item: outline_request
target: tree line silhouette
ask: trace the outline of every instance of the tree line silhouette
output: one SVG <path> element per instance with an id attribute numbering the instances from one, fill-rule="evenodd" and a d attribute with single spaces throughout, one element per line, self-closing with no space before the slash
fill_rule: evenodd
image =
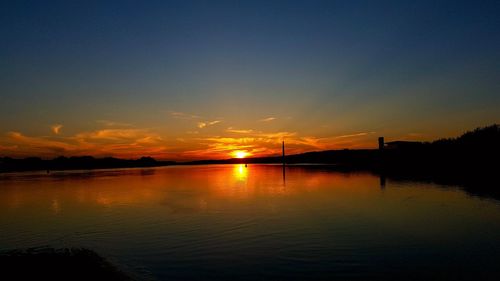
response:
<path id="1" fill-rule="evenodd" d="M 382 168 L 390 170 L 409 170 L 443 172 L 470 172 L 493 171 L 499 168 L 500 144 L 500 127 L 496 124 L 490 126 L 479 128 L 467 132 L 456 138 L 451 138 L 441 139 L 431 142 L 426 142 L 414 144 L 407 147 L 403 146 L 396 149 L 385 149 L 381 154 L 380 164 Z"/>
<path id="2" fill-rule="evenodd" d="M 142 157 L 138 159 L 128 160 L 130 159 L 122 159 L 111 157 L 99 158 L 95 158 L 91 156 L 79 156 L 67 157 L 62 156 L 49 160 L 45 160 L 38 157 L 30 157 L 22 159 L 15 159 L 8 157 L 0 158 L 0 172 L 17 171 L 46 170 L 49 172 L 55 170 L 95 169 L 118 168 L 150 167 L 169 165 L 175 164 L 175 161 L 158 161 L 151 157 Z"/>

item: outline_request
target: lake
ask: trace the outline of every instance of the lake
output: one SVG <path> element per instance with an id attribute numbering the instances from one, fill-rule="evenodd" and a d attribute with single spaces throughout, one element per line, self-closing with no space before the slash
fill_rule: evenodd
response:
<path id="1" fill-rule="evenodd" d="M 0 174 L 0 250 L 33 247 L 85 247 L 95 251 L 134 276 L 149 280 L 386 280 L 500 280 L 500 202 L 494 199 L 471 196 L 459 187 L 408 181 L 381 180 L 377 175 L 363 172 L 343 173 L 316 166 L 289 166 L 284 169 L 279 165 L 206 165 L 202 166 L 176 166 L 141 169 L 13 173 Z"/>

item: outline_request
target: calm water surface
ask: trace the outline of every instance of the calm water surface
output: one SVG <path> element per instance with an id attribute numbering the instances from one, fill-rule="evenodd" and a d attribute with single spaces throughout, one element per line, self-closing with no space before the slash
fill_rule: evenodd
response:
<path id="1" fill-rule="evenodd" d="M 378 176 L 366 173 L 340 173 L 319 168 L 287 167 L 285 177 L 281 166 L 263 165 L 207 165 L 142 169 L 0 174 L 0 250 L 41 246 L 90 248 L 144 279 L 169 280 L 331 280 L 376 279 L 423 280 L 439 278 L 449 280 L 500 280 L 500 206 L 498 201 L 470 196 L 457 187 L 447 187 L 426 183 L 388 181 L 382 187 Z"/>

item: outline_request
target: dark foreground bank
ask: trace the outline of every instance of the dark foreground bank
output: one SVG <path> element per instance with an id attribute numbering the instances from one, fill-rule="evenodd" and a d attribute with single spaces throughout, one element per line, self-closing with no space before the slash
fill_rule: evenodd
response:
<path id="1" fill-rule="evenodd" d="M 2 280 L 104 280 L 115 280 L 122 281 L 135 280 L 124 273 L 96 253 L 90 250 L 79 248 L 63 249 L 41 248 L 29 248 L 31 249 L 4 251 L 0 253 L 0 263 L 2 267 Z"/>

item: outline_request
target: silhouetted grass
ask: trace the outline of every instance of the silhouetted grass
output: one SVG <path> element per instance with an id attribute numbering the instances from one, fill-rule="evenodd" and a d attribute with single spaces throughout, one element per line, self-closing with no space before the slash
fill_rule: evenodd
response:
<path id="1" fill-rule="evenodd" d="M 4 251 L 0 253 L 0 262 L 2 270 L 0 277 L 1 280 L 82 280 L 117 280 L 121 281 L 130 280 L 134 280 L 119 270 L 100 256 L 91 250 L 79 248 L 64 249 L 42 248 L 29 248 L 31 249 Z"/>

